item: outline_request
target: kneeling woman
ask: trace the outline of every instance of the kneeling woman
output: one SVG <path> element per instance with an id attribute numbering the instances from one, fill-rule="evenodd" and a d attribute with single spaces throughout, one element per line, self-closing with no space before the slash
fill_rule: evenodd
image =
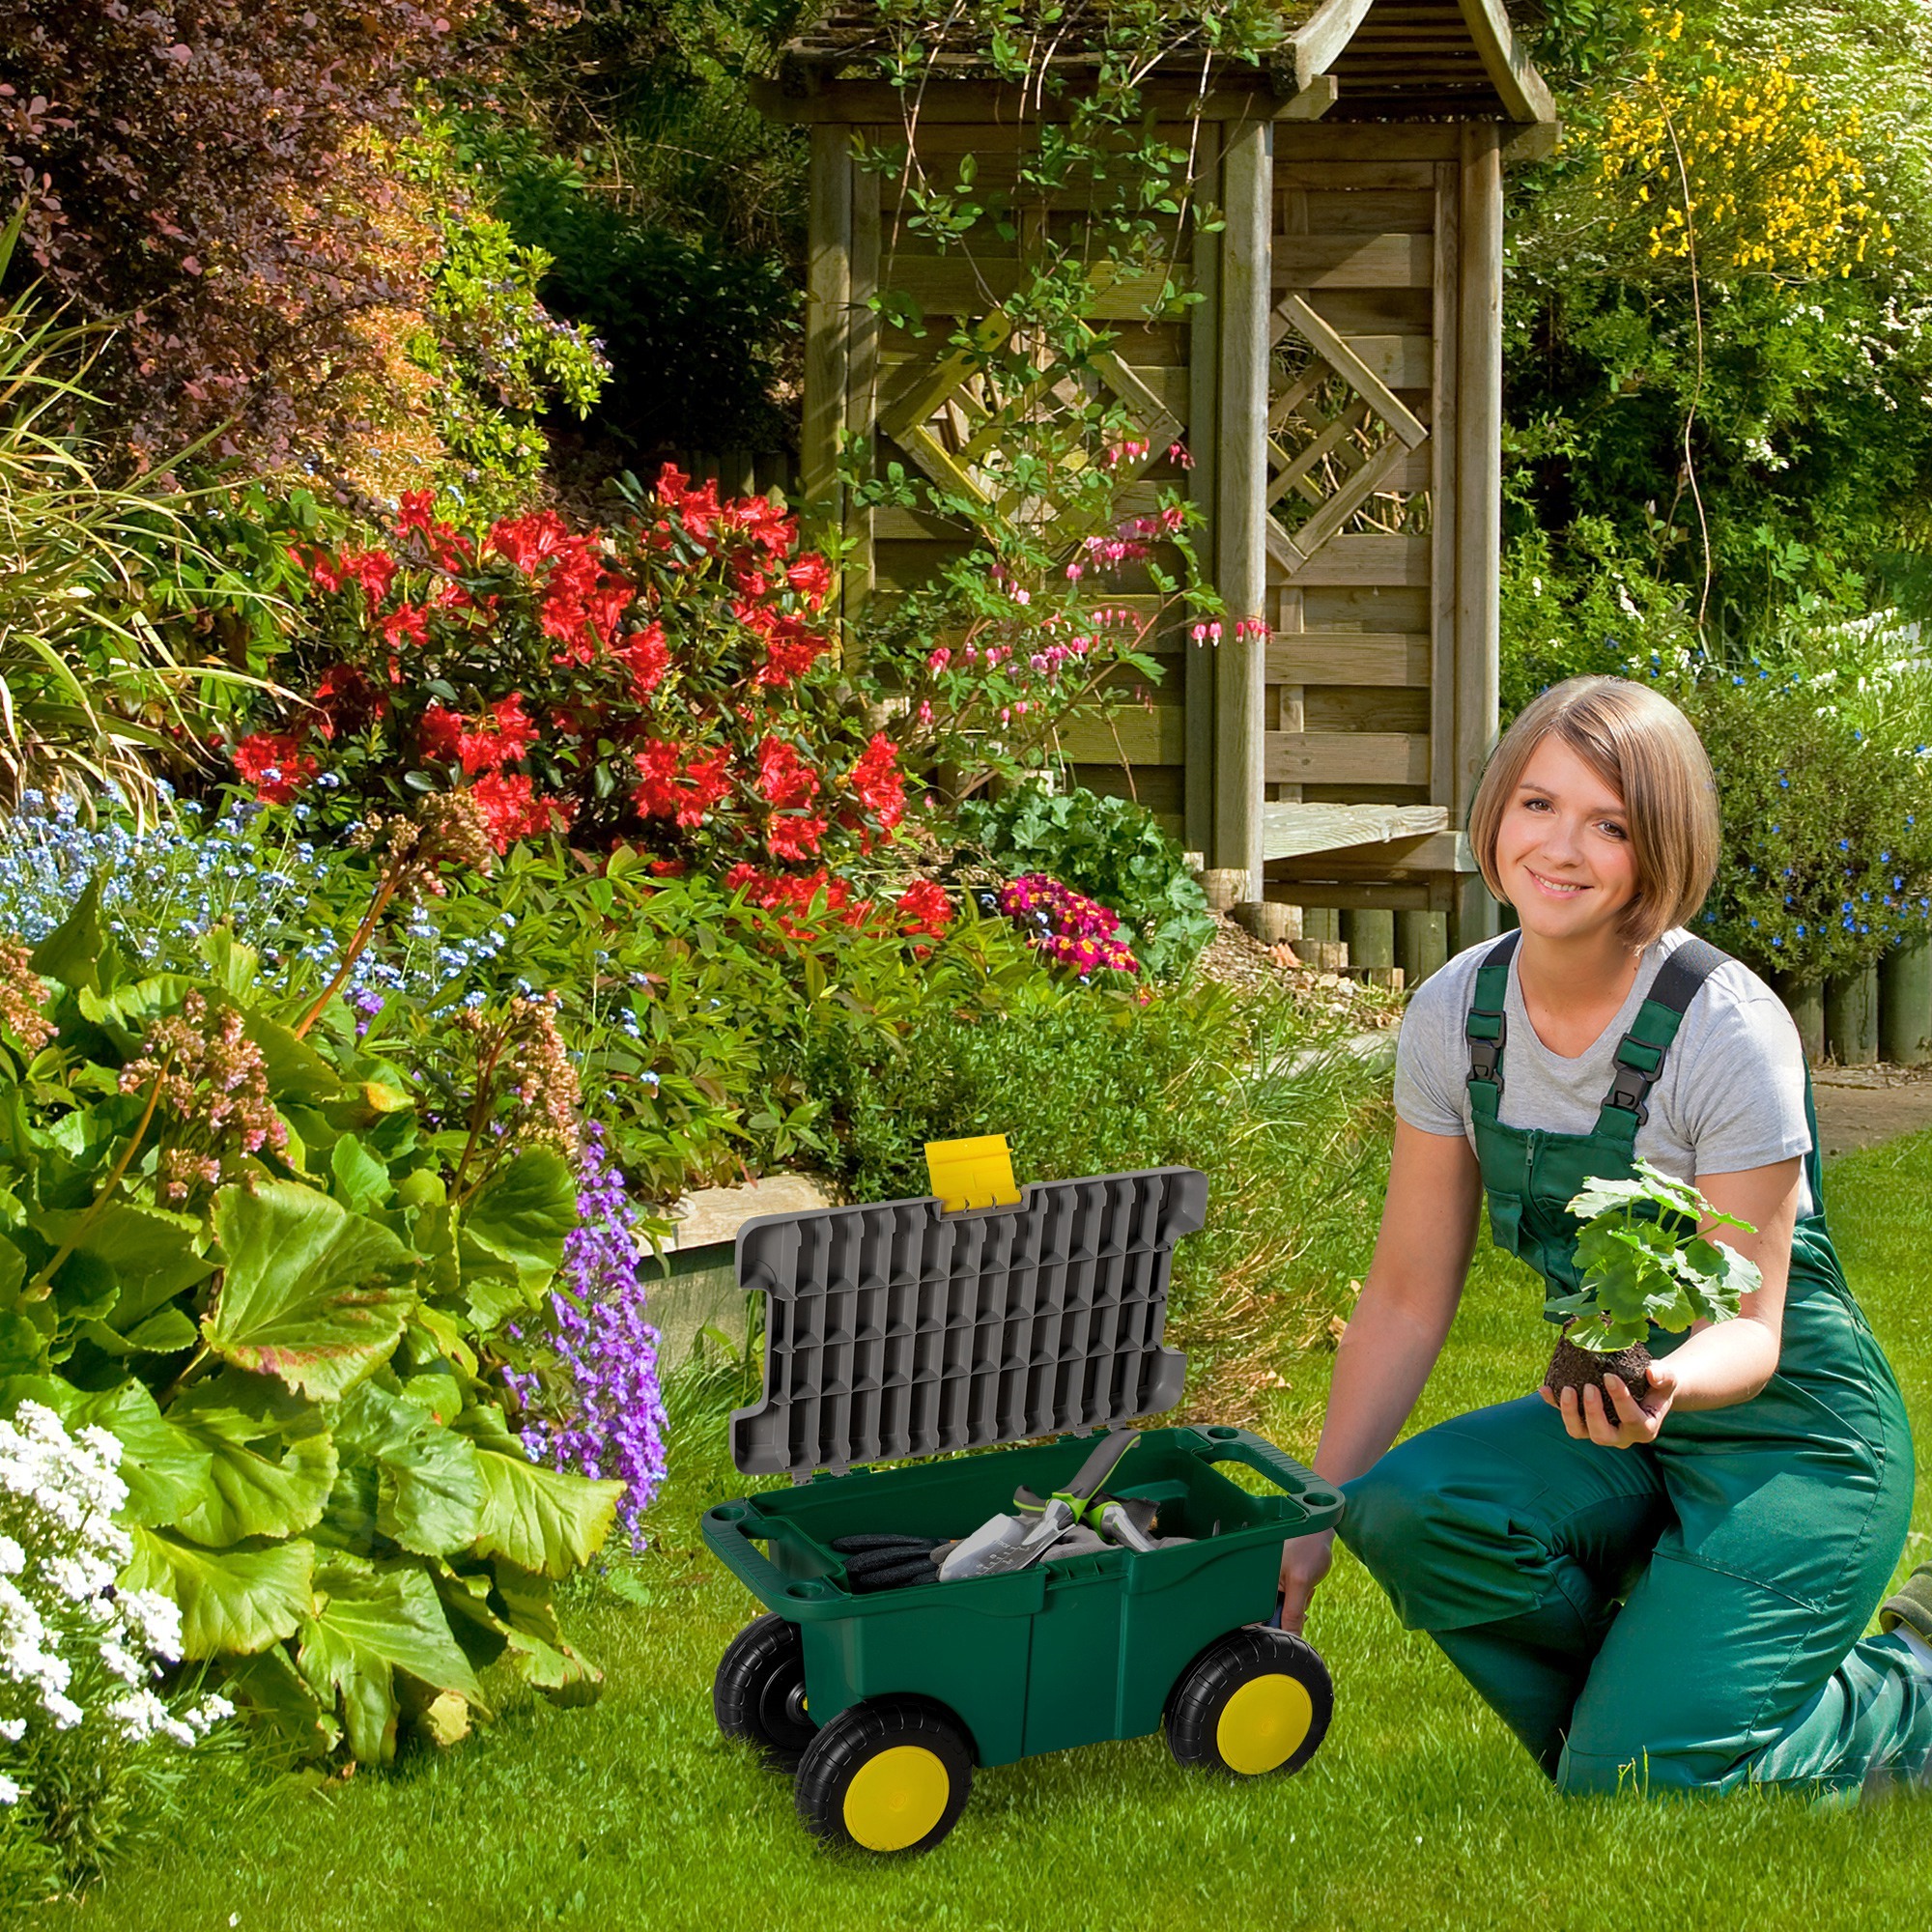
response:
<path id="1" fill-rule="evenodd" d="M 1688 721 L 1654 690 L 1620 680 L 1579 677 L 1545 694 L 1520 716 L 1490 761 L 1469 828 L 1488 887 L 1517 909 L 1520 930 L 1461 953 L 1415 993 L 1399 1040 L 1393 1169 L 1374 1264 L 1339 1353 L 1316 1467 L 1348 1496 L 1339 1533 L 1384 1587 L 1404 1624 L 1429 1634 L 1564 1790 L 1725 1789 L 1749 1782 L 1840 1788 L 1932 1776 L 1932 1564 L 1882 1606 L 1883 1634 L 1860 1640 L 1903 1548 L 1913 1488 L 1912 1439 L 1893 1375 L 1847 1287 L 1824 1225 L 1807 1074 L 1793 1022 L 1756 976 L 1684 930 L 1714 876 L 1719 832 L 1710 765 Z M 1634 1155 L 1698 1186 L 1715 1207 L 1756 1229 L 1727 1236 L 1763 1272 L 1739 1320 L 1653 1339 L 1645 1412 L 1625 1386 L 1537 1393 L 1436 1426 L 1391 1449 L 1449 1333 L 1487 1194 L 1493 1238 L 1540 1272 L 1552 1298 L 1577 1287 L 1570 1200 L 1587 1179 L 1628 1176 Z M 1290 1543 L 1284 1557 L 1284 1624 L 1296 1630 L 1331 1557 L 1323 1537 Z"/>

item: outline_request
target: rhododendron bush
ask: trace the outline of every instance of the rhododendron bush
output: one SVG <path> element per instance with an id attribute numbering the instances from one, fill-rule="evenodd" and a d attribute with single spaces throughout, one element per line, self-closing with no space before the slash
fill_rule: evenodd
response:
<path id="1" fill-rule="evenodd" d="M 828 559 L 802 545 L 795 516 L 763 497 L 726 501 L 668 467 L 632 517 L 606 529 L 573 530 L 554 509 L 503 521 L 471 534 L 438 517 L 428 494 L 407 497 L 385 542 L 362 549 L 297 547 L 314 591 L 282 678 L 304 698 L 233 746 L 236 772 L 267 801 L 339 800 L 351 813 L 376 801 L 459 788 L 471 793 L 500 852 L 522 838 L 566 832 L 577 845 L 635 844 L 672 865 L 699 857 L 805 867 L 888 839 L 907 812 L 907 783 L 898 749 L 840 684 Z"/>

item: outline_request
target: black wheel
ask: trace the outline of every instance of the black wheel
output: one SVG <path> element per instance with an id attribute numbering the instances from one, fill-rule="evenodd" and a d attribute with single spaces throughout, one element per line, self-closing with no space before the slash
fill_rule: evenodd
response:
<path id="1" fill-rule="evenodd" d="M 1171 1692 L 1164 1720 L 1168 1746 L 1179 1764 L 1247 1776 L 1297 1772 L 1313 1757 L 1324 1736 L 1334 1710 L 1331 1679 L 1318 1653 L 1301 1638 L 1270 1629 L 1248 1626 L 1218 1640 L 1188 1667 Z"/>
<path id="2" fill-rule="evenodd" d="M 970 1793 L 973 1752 L 963 1728 L 935 1708 L 910 1700 L 884 1698 L 853 1705 L 831 1719 L 814 1737 L 799 1768 L 795 1788 L 796 1806 L 808 1829 L 822 1840 L 880 1854 L 927 1851 L 947 1835 L 962 1813 Z"/>
<path id="3" fill-rule="evenodd" d="M 796 1626 L 770 1613 L 753 1621 L 738 1634 L 724 1653 L 714 1680 L 714 1709 L 719 1728 L 725 1736 L 742 1739 L 752 1744 L 774 1770 L 794 1771 L 817 1732 L 806 1707 L 806 1680 L 802 1645 Z"/>

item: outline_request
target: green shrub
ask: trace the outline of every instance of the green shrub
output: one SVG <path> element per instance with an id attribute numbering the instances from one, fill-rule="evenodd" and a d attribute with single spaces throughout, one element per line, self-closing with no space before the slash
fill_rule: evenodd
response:
<path id="1" fill-rule="evenodd" d="M 292 999 L 262 980 L 255 955 L 221 929 L 208 935 L 201 974 L 141 973 L 105 932 L 92 887 L 64 925 L 33 951 L 0 944 L 0 1392 L 9 1406 L 28 1398 L 121 1439 L 133 1555 L 123 1581 L 168 1595 L 182 1609 L 184 1657 L 209 1665 L 298 1751 L 387 1761 L 405 1711 L 446 1737 L 489 1706 L 477 1673 L 497 1663 L 564 1700 L 594 1695 L 597 1678 L 559 1635 L 549 1592 L 602 1544 L 622 1489 L 534 1466 L 505 1417 L 497 1368 L 519 1353 L 518 1322 L 542 1304 L 577 1217 L 568 1147 L 576 1092 L 547 1010 L 527 1002 L 451 1020 L 448 1052 L 468 1058 L 468 1080 L 424 1090 L 338 1000 Z"/>
<path id="2" fill-rule="evenodd" d="M 1343 1049 L 1331 1029 L 1288 999 L 1250 1003 L 1208 981 L 1191 982 L 1142 1007 L 1135 996 L 1067 985 L 1040 977 L 1009 989 L 1002 1009 L 964 1015 L 934 1005 L 892 1051 L 854 1057 L 836 1035 L 813 1032 L 803 1074 L 833 1121 L 832 1169 L 855 1200 L 884 1200 L 927 1194 L 923 1142 L 977 1134 L 1008 1134 L 1020 1180 L 1052 1179 L 1175 1163 L 1198 1166 L 1210 1178 L 1208 1228 L 1177 1258 L 1176 1308 L 1209 1343 L 1224 1335 L 1230 1309 L 1263 1310 L 1277 1344 L 1288 1318 L 1333 1309 L 1348 1276 L 1363 1272 L 1374 1233 L 1360 1204 L 1379 1187 L 1388 1153 L 1387 1080 L 1378 1066 Z"/>
<path id="3" fill-rule="evenodd" d="M 1666 675 L 1666 686 L 1700 731 L 1716 774 L 1725 833 L 1718 876 L 1699 927 L 1756 969 L 1806 984 L 1870 964 L 1901 942 L 1921 939 L 1932 929 L 1932 672 L 1911 639 L 1877 623 L 1837 628 L 1737 667 L 1691 659 Z"/>
<path id="4" fill-rule="evenodd" d="M 1147 972 L 1157 978 L 1172 978 L 1193 961 L 1216 927 L 1200 885 L 1187 870 L 1181 853 L 1151 813 L 1126 798 L 1101 796 L 1079 787 L 1056 794 L 1018 784 L 995 801 L 969 800 L 957 815 L 958 832 L 994 865 L 1010 873 L 1041 870 L 1101 901 L 1130 928 L 1134 952 Z"/>

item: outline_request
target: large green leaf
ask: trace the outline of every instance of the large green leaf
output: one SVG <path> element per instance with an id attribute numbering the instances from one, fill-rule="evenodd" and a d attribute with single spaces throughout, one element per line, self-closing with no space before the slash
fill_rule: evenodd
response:
<path id="1" fill-rule="evenodd" d="M 75 1239 L 73 1259 L 98 1263 L 112 1275 L 120 1290 L 107 1311 L 114 1327 L 125 1334 L 161 1307 L 213 1273 L 213 1264 L 202 1251 L 202 1224 L 195 1218 L 117 1199 L 99 1208 L 42 1210 L 27 1216 L 28 1226 L 55 1250 Z M 63 1286 L 71 1261 L 62 1267 Z"/>
<path id="2" fill-rule="evenodd" d="M 467 1437 L 440 1424 L 431 1408 L 365 1381 L 346 1399 L 336 1430 L 342 1441 L 376 1458 L 380 1470 L 378 1527 L 400 1546 L 421 1554 L 445 1555 L 467 1548 L 476 1540 L 485 1493 L 475 1447 Z"/>
<path id="3" fill-rule="evenodd" d="M 262 1054 L 270 1092 L 279 1105 L 308 1106 L 340 1094 L 342 1078 L 321 1054 L 288 1027 L 247 1007 L 242 1011 L 243 1032 Z"/>
<path id="4" fill-rule="evenodd" d="M 162 1530 L 137 1527 L 132 1532 L 133 1555 L 123 1577 L 128 1587 L 159 1589 L 174 1600 L 183 1612 L 185 1657 L 192 1662 L 226 1654 L 253 1654 L 295 1633 L 299 1620 L 310 1612 L 313 1546 L 301 1540 L 261 1548 L 210 1550 L 187 1544 Z"/>
<path id="5" fill-rule="evenodd" d="M 199 1507 L 212 1491 L 213 1456 L 206 1439 L 186 1433 L 159 1409 L 154 1396 L 143 1384 L 128 1379 L 103 1392 L 86 1394 L 64 1383 L 69 1395 L 56 1405 L 70 1428 L 92 1422 L 113 1434 L 124 1445 L 120 1472 L 129 1491 L 125 1514 L 131 1522 L 150 1527 L 174 1524 L 183 1515 Z"/>
<path id="6" fill-rule="evenodd" d="M 416 1298 L 411 1284 L 415 1257 L 392 1233 L 314 1190 L 292 1182 L 263 1181 L 252 1191 L 237 1186 L 222 1189 L 215 1199 L 215 1225 L 227 1266 L 217 1308 L 203 1323 L 204 1337 L 214 1351 L 239 1367 L 271 1374 L 314 1398 L 340 1396 L 391 1352 Z"/>
<path id="7" fill-rule="evenodd" d="M 566 1707 L 582 1707 L 597 1702 L 605 1685 L 601 1670 L 580 1656 L 562 1636 L 552 1605 L 549 1579 L 498 1559 L 494 1567 L 497 1595 L 505 1606 L 509 1652 L 520 1674 L 554 1702 Z"/>
<path id="8" fill-rule="evenodd" d="M 401 1671 L 439 1690 L 453 1690 L 477 1707 L 485 1702 L 473 1672 L 452 1636 L 438 1594 L 428 1576 L 416 1568 L 377 1571 L 353 1559 L 333 1558 L 318 1568 L 315 1577 L 315 1609 L 300 1624 L 298 1659 L 303 1676 L 331 1705 L 339 1695 L 350 1747 L 361 1762 L 385 1763 L 393 1757 L 397 1710 L 395 1672 Z"/>
<path id="9" fill-rule="evenodd" d="M 512 1267 L 527 1285 L 542 1286 L 561 1263 L 565 1239 L 578 1223 L 574 1184 L 568 1164 L 554 1150 L 526 1150 L 497 1169 L 463 1208 L 463 1234 L 491 1256 Z"/>
<path id="10" fill-rule="evenodd" d="M 530 1463 L 495 1409 L 472 1407 L 455 1425 L 475 1443 L 484 1497 L 476 1547 L 480 1553 L 502 1556 L 524 1569 L 558 1578 L 584 1565 L 604 1543 L 626 1487 L 618 1481 L 594 1481 Z"/>
<path id="11" fill-rule="evenodd" d="M 209 1451 L 209 1481 L 194 1502 L 176 1519 L 174 1526 L 193 1541 L 218 1548 L 250 1537 L 284 1538 L 311 1528 L 319 1520 L 336 1475 L 337 1454 L 329 1434 L 316 1431 L 290 1441 L 274 1435 L 264 1435 L 259 1421 L 238 1410 L 209 1409 L 170 1417 L 184 1435 Z"/>
<path id="12" fill-rule="evenodd" d="M 29 958 L 32 971 L 72 990 L 99 990 L 102 983 L 101 961 L 113 943 L 99 913 L 102 875 L 97 874 L 89 883 L 62 924 L 38 945 Z"/>
<path id="13" fill-rule="evenodd" d="M 325 1755 L 340 1740 L 341 1728 L 332 1712 L 326 1712 L 312 1686 L 301 1676 L 285 1646 L 277 1644 L 251 1656 L 232 1659 L 225 1667 L 221 1688 L 249 1712 L 257 1723 L 274 1733 L 297 1760 Z"/>

